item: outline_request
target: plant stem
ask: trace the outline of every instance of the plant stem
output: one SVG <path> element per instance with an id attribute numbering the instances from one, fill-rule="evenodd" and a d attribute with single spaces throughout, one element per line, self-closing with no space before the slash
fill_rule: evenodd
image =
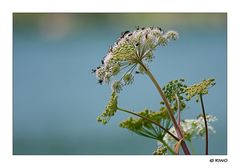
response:
<path id="1" fill-rule="evenodd" d="M 175 140 L 179 141 L 179 138 L 174 135 L 166 129 L 160 124 L 144 116 L 133 112 L 119 107 L 117 109 L 124 112 L 137 116 L 146 120 L 158 126 L 162 129 L 167 133 L 172 136 Z"/>
<path id="2" fill-rule="evenodd" d="M 143 67 L 146 72 L 146 73 L 149 77 L 155 86 L 163 100 L 166 106 L 169 116 L 173 123 L 173 125 L 175 129 L 179 139 L 182 139 L 183 137 L 182 133 L 174 117 L 171 107 L 160 86 L 153 75 L 152 74 L 144 64 L 140 61 L 138 63 Z M 181 145 L 185 154 L 188 155 L 190 155 L 190 153 L 186 144 L 183 140 L 181 144 Z"/>
<path id="3" fill-rule="evenodd" d="M 180 127 L 181 118 L 180 113 L 180 102 L 178 97 L 176 93 L 175 96 L 177 101 L 178 109 L 178 126 Z"/>
<path id="4" fill-rule="evenodd" d="M 205 111 L 204 105 L 203 101 L 202 94 L 198 95 L 200 96 L 200 99 L 202 111 L 204 120 L 205 128 L 205 132 L 206 134 L 205 137 L 206 135 L 205 140 L 205 154 L 208 155 L 208 128 L 206 116 Z"/>
<path id="5" fill-rule="evenodd" d="M 175 155 L 176 155 L 176 154 L 172 148 L 163 140 L 159 141 L 168 148 L 167 149 L 171 152 L 169 153 L 171 153 Z"/>

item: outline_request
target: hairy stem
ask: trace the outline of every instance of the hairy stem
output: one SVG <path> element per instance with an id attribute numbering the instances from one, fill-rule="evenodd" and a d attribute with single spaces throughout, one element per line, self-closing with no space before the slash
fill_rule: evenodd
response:
<path id="1" fill-rule="evenodd" d="M 167 99 L 160 86 L 153 75 L 152 74 L 148 69 L 142 62 L 138 62 L 144 69 L 146 73 L 149 77 L 155 86 L 163 100 L 165 104 L 169 115 L 171 120 L 172 120 L 174 128 L 175 128 L 177 134 L 179 139 L 183 139 L 183 136 L 179 126 L 178 125 L 175 119 L 170 105 Z M 183 150 L 186 155 L 190 155 L 190 153 L 186 144 L 183 140 L 181 144 Z"/>
<path id="2" fill-rule="evenodd" d="M 208 128 L 206 116 L 205 111 L 203 100 L 201 93 L 199 96 L 200 96 L 200 100 L 201 104 L 202 112 L 204 120 L 205 128 L 205 132 L 206 134 L 205 137 L 206 135 L 205 140 L 205 154 L 208 155 Z"/>
<path id="3" fill-rule="evenodd" d="M 160 124 L 155 121 L 152 120 L 144 116 L 133 112 L 119 107 L 117 109 L 123 112 L 124 112 L 137 116 L 146 120 L 156 125 L 162 129 L 176 140 L 179 141 L 179 138 L 174 135 L 166 129 Z"/>

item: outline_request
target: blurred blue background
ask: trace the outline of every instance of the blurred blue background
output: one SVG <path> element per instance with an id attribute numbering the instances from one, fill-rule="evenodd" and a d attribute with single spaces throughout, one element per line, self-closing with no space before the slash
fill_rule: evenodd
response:
<path id="1" fill-rule="evenodd" d="M 99 65 L 101 60 L 107 53 L 109 46 L 113 44 L 124 30 L 134 30 L 136 26 L 159 26 L 166 30 L 174 30 L 180 33 L 179 40 L 172 42 L 166 47 L 159 47 L 155 53 L 156 58 L 150 67 L 161 85 L 173 79 L 185 78 L 189 85 L 199 82 L 206 78 L 215 77 L 217 85 L 209 90 L 209 95 L 204 96 L 205 107 L 207 113 L 217 116 L 218 120 L 213 125 L 216 130 L 216 134 L 210 134 L 209 141 L 209 154 L 227 154 L 227 126 L 226 119 L 227 115 L 226 104 L 226 72 L 227 18 L 226 14 L 199 14 L 169 13 L 129 14 L 53 14 L 34 14 L 14 13 L 13 18 L 13 38 L 14 104 L 13 119 L 14 123 L 13 138 L 13 154 L 152 154 L 158 144 L 153 140 L 141 137 L 119 127 L 119 121 L 128 117 L 120 112 L 105 126 L 97 123 L 96 118 L 103 110 L 111 93 L 110 87 L 106 85 L 98 85 L 95 76 L 91 73 L 91 69 Z M 159 96 L 150 80 L 145 76 L 137 74 L 134 84 L 124 89 L 119 96 L 119 106 L 139 111 L 147 107 L 153 110 L 159 110 Z M 195 102 L 188 103 L 189 109 L 185 110 L 183 118 L 195 118 L 201 112 L 200 105 Z M 193 143 L 196 153 L 204 155 L 204 139 L 196 139 Z"/>

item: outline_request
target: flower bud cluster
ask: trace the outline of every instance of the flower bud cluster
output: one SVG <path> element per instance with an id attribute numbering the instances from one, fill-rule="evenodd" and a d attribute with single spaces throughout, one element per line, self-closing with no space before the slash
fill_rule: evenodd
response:
<path id="1" fill-rule="evenodd" d="M 116 93 L 114 92 L 112 92 L 112 94 L 108 103 L 106 106 L 105 110 L 101 115 L 97 117 L 97 121 L 100 122 L 105 125 L 108 122 L 112 116 L 114 116 L 116 112 L 118 107 L 117 108 L 117 103 L 118 97 Z"/>
<path id="2" fill-rule="evenodd" d="M 180 95 L 184 93 L 186 88 L 187 88 L 187 86 L 184 82 L 186 81 L 184 79 L 181 79 L 177 80 L 173 80 L 166 84 L 162 89 L 166 97 L 171 104 L 173 102 L 177 99 L 176 98 L 177 95 L 180 101 L 183 100 L 183 96 L 182 95 Z M 163 105 L 163 102 L 162 103 Z"/>
<path id="3" fill-rule="evenodd" d="M 191 86 L 186 88 L 185 90 L 188 101 L 189 100 L 193 97 L 199 95 L 203 95 L 208 94 L 208 88 L 209 88 L 215 85 L 216 83 L 215 84 L 215 79 L 211 78 L 210 79 L 204 80 L 200 83 L 196 84 L 195 84 Z M 198 99 L 197 100 L 198 102 Z"/>

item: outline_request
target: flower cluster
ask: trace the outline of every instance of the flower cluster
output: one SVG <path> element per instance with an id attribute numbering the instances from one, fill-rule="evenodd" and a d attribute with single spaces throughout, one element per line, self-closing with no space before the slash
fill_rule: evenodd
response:
<path id="1" fill-rule="evenodd" d="M 167 148 L 164 146 L 159 146 L 153 153 L 153 155 L 166 155 L 167 153 Z"/>
<path id="2" fill-rule="evenodd" d="M 144 73 L 144 69 L 141 64 L 145 65 L 153 59 L 153 52 L 157 46 L 166 46 L 170 40 L 176 40 L 178 37 L 178 33 L 174 31 L 169 31 L 164 33 L 162 29 L 158 27 L 148 27 L 146 28 L 138 28 L 134 32 L 127 31 L 123 32 L 120 37 L 115 43 L 109 50 L 106 56 L 102 61 L 102 65 L 97 68 L 94 72 L 95 72 L 98 79 L 99 79 L 100 83 L 104 82 L 109 83 L 113 76 L 116 76 L 121 71 L 125 69 L 126 70 L 120 80 L 116 81 L 112 84 L 112 88 L 114 92 L 119 92 L 124 85 L 132 84 L 134 78 L 132 74 L 137 67 L 136 73 Z"/>
<path id="3" fill-rule="evenodd" d="M 173 80 L 167 83 L 162 89 L 165 95 L 169 102 L 172 106 L 173 107 L 172 111 L 174 112 L 178 110 L 182 111 L 186 106 L 186 102 L 184 100 L 183 93 L 185 93 L 185 88 L 186 90 L 187 86 L 185 83 L 185 80 L 181 78 L 182 79 L 177 80 Z M 160 104 L 163 105 L 165 104 L 164 101 L 160 101 Z M 161 108 L 166 108 L 165 106 Z"/>
<path id="4" fill-rule="evenodd" d="M 201 115 L 196 118 L 198 119 L 186 119 L 181 122 L 181 128 L 184 134 L 184 139 L 191 141 L 192 138 L 200 137 L 204 137 L 205 133 L 206 129 L 205 131 L 204 119 L 202 115 Z M 215 121 L 218 119 L 214 116 L 210 115 L 206 115 L 207 122 L 208 124 L 208 128 L 209 132 L 215 133 L 216 132 L 213 127 L 210 123 Z M 176 142 L 176 140 L 172 138 L 169 134 L 166 134 L 163 139 L 163 140 L 169 144 L 175 144 Z M 169 131 L 175 135 L 177 135 L 175 129 L 172 127 Z"/>
<path id="5" fill-rule="evenodd" d="M 208 94 L 208 88 L 209 88 L 215 85 L 215 79 L 211 78 L 210 79 L 204 80 L 200 83 L 196 84 L 195 84 L 191 86 L 186 88 L 185 92 L 186 92 L 187 99 L 189 100 L 193 97 L 197 95 L 203 95 Z M 197 100 L 198 102 L 198 99 Z"/>
<path id="6" fill-rule="evenodd" d="M 110 119 L 111 117 L 115 115 L 116 112 L 118 107 L 117 108 L 117 103 L 118 97 L 116 93 L 114 92 L 112 92 L 112 94 L 108 103 L 106 106 L 105 110 L 101 115 L 97 117 L 97 121 L 100 122 L 102 122 L 102 124 L 106 124 Z"/>
<path id="7" fill-rule="evenodd" d="M 171 104 L 175 99 L 176 101 L 176 97 L 177 95 L 180 100 L 183 100 L 183 96 L 182 95 L 180 95 L 184 93 L 186 88 L 187 88 L 187 86 L 184 82 L 186 81 L 184 79 L 180 79 L 178 80 L 173 80 L 167 83 L 162 89 L 166 97 Z M 164 102 L 161 102 L 161 104 L 164 104 Z"/>

